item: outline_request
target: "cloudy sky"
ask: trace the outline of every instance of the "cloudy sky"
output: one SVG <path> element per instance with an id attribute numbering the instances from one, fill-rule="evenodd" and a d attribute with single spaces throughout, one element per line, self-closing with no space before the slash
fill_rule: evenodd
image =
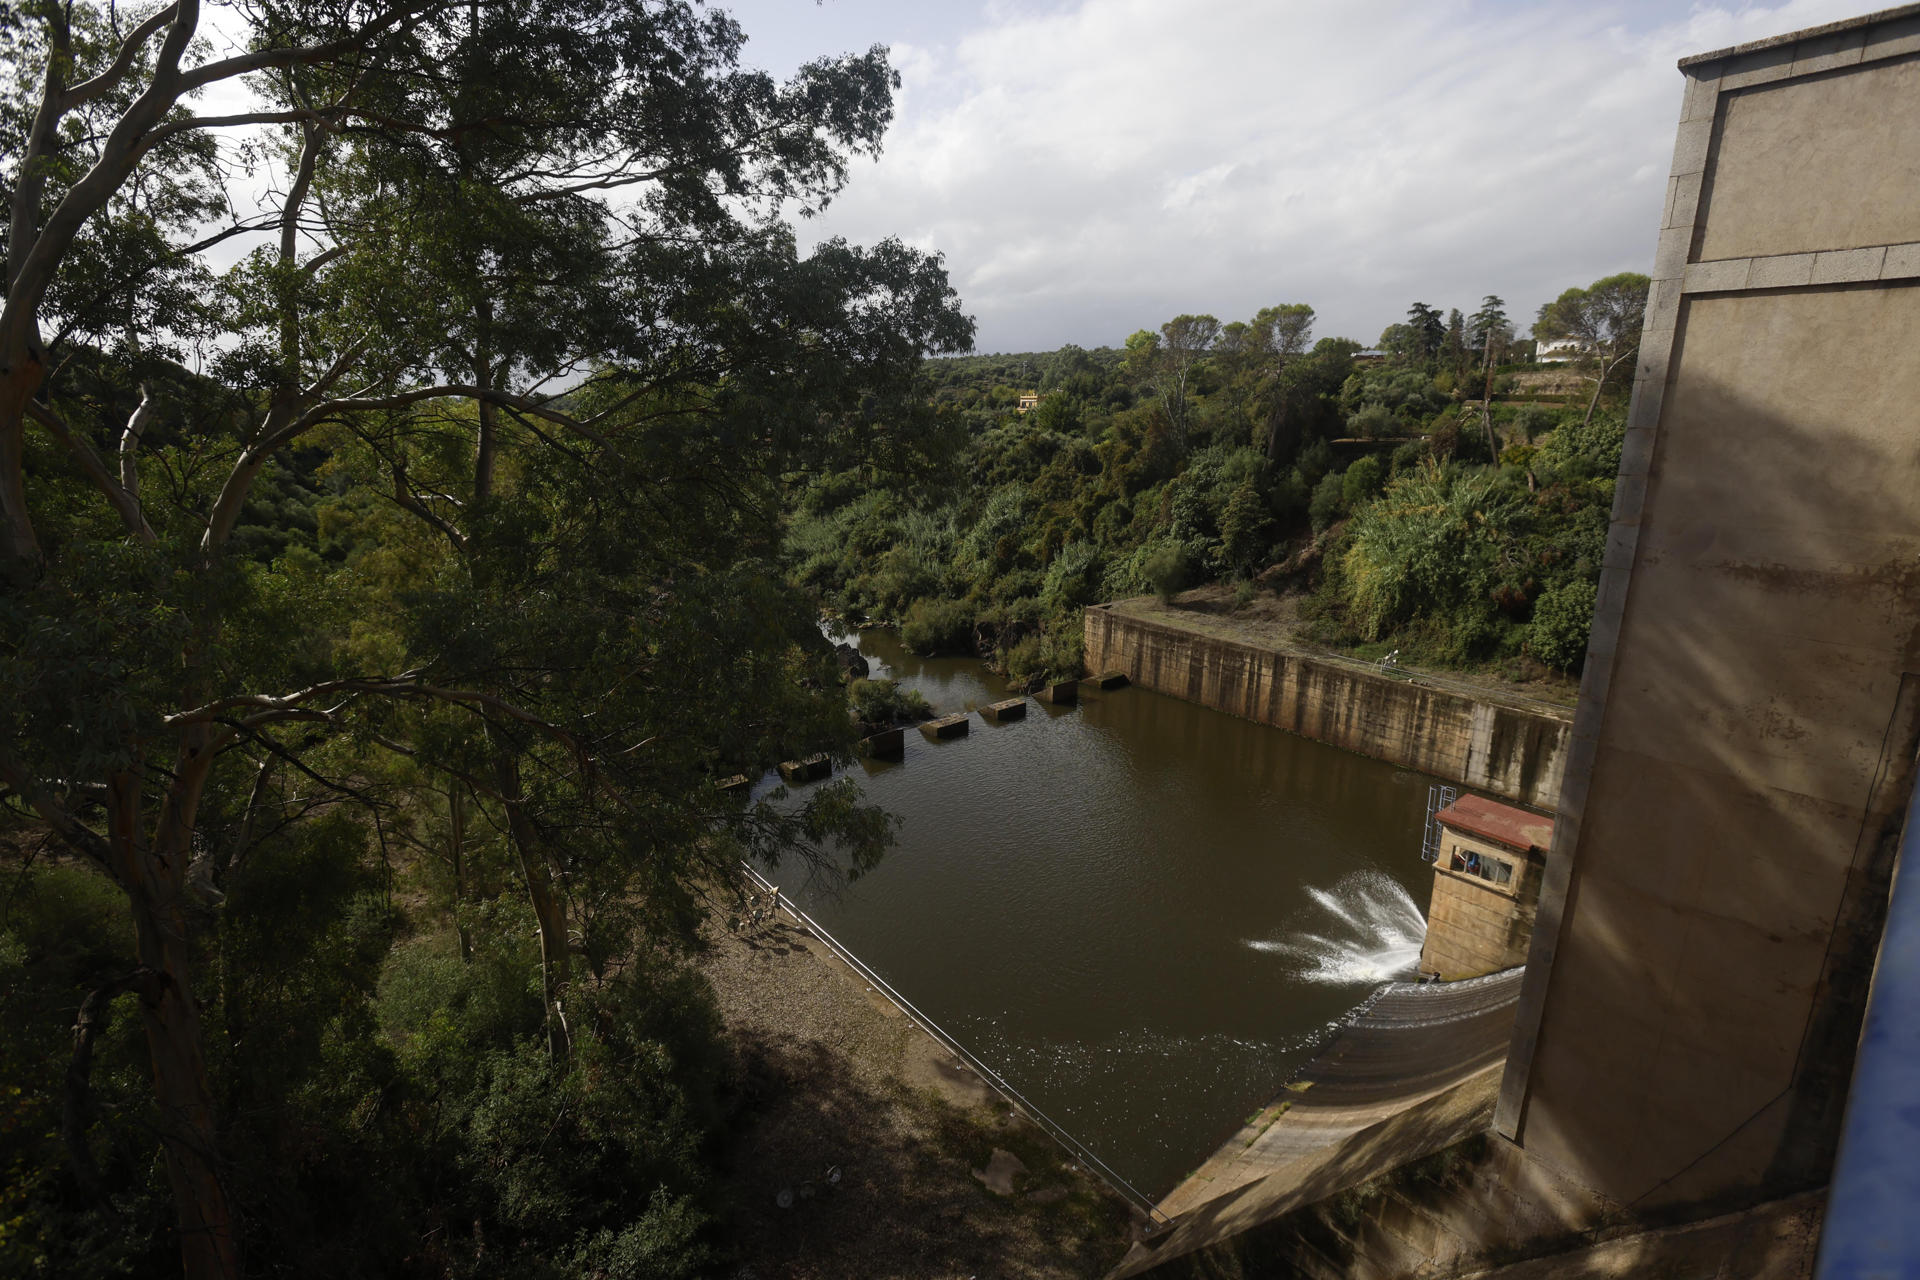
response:
<path id="1" fill-rule="evenodd" d="M 1681 95 L 1677 58 L 1866 12 L 1873 0 L 1531 3 L 1520 0 L 945 0 L 937 5 L 884 0 L 723 0 L 751 37 L 746 60 L 783 75 L 812 56 L 888 44 L 905 83 L 883 157 L 858 167 L 846 192 L 801 234 L 870 242 L 890 234 L 943 254 L 986 353 L 1112 344 L 1185 311 L 1246 319 L 1262 306 L 1304 300 L 1318 310 L 1317 333 L 1372 341 L 1415 300 L 1471 312 L 1487 292 L 1502 295 L 1523 331 L 1540 303 L 1567 286 L 1650 266 Z"/>

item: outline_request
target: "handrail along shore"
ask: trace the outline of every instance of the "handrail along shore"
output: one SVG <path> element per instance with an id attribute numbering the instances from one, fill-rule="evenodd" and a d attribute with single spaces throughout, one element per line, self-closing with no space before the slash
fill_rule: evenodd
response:
<path id="1" fill-rule="evenodd" d="M 969 1067 L 1006 1102 L 1038 1126 L 1133 1207 L 1146 1215 L 1148 1232 L 1156 1232 L 1172 1221 L 1157 1209 L 1154 1202 L 1127 1182 L 1123 1177 L 929 1018 L 786 896 L 778 893 L 775 885 L 753 867 L 743 862 L 741 866 L 746 877 L 763 893 L 774 894 L 779 907 L 918 1026 Z"/>

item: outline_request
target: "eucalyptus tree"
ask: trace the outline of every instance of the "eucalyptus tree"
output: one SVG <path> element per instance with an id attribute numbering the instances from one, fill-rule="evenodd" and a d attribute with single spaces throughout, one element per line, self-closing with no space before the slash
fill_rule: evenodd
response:
<path id="1" fill-rule="evenodd" d="M 1208 356 L 1221 332 L 1221 324 L 1215 316 L 1184 314 L 1164 323 L 1157 334 L 1142 329 L 1127 339 L 1128 358 L 1149 385 L 1171 429 L 1177 448 L 1186 448 L 1189 411 L 1188 387 L 1196 367 Z"/>
<path id="2" fill-rule="evenodd" d="M 868 252 L 831 241 L 804 259 L 777 215 L 825 202 L 884 131 L 896 82 L 882 50 L 810 64 L 785 86 L 738 65 L 744 36 L 727 16 L 680 2 L 255 3 L 245 51 L 208 57 L 195 2 L 179 0 L 141 15 L 44 3 L 9 11 L 9 56 L 33 75 L 5 87 L 8 284 L 0 335 L 0 779 L 8 808 L 29 813 L 124 892 L 142 963 L 124 984 L 139 992 L 183 1260 L 189 1276 L 237 1275 L 241 1265 L 192 975 L 223 864 L 284 775 L 352 796 L 356 786 L 319 752 L 330 744 L 418 757 L 524 821 L 523 866 L 547 946 L 550 1011 L 566 981 L 567 920 L 538 882 L 595 865 L 557 851 L 574 845 L 624 869 L 598 886 L 650 878 L 671 905 L 711 808 L 706 768 L 826 730 L 825 700 L 806 690 L 805 621 L 768 572 L 770 479 L 836 450 L 911 447 L 912 415 L 894 411 L 921 355 L 969 341 L 939 263 L 890 241 Z M 394 509 L 435 545 L 427 581 L 371 598 L 360 574 L 248 558 L 236 538 L 274 461 L 303 446 L 338 450 L 343 468 L 374 464 Z M 878 817 L 837 790 L 789 818 L 757 807 L 731 825 L 760 850 L 845 836 L 868 857 L 884 835 Z M 254 213 L 235 155 L 209 138 L 236 127 L 281 178 Z M 197 352 L 217 379 L 198 399 L 168 394 L 166 357 Z M 266 243 L 217 281 L 199 256 L 213 242 L 253 234 Z M 195 111 L 195 92 L 246 77 L 257 101 L 243 111 Z M 203 821 L 212 810 L 244 815 L 212 838 Z"/>
<path id="3" fill-rule="evenodd" d="M 1310 304 L 1294 303 L 1262 308 L 1255 316 L 1253 327 L 1258 337 L 1265 396 L 1268 406 L 1264 451 L 1269 461 L 1274 461 L 1298 443 L 1298 425 L 1290 423 L 1290 415 L 1295 410 L 1298 390 L 1295 365 L 1308 350 L 1315 314 Z"/>

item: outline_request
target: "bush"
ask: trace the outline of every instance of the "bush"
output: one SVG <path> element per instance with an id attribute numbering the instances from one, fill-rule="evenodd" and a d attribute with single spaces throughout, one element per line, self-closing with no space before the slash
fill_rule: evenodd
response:
<path id="1" fill-rule="evenodd" d="M 1051 611 L 1075 611 L 1099 599 L 1103 566 L 1099 549 L 1091 542 L 1079 540 L 1068 543 L 1056 554 L 1045 575 L 1040 595 L 1043 605 Z"/>
<path id="2" fill-rule="evenodd" d="M 1186 586 L 1190 569 L 1188 558 L 1183 547 L 1170 544 L 1155 551 L 1145 562 L 1144 574 L 1162 603 L 1171 603 L 1173 596 Z"/>
<path id="3" fill-rule="evenodd" d="M 1314 488 L 1309 507 L 1309 518 L 1316 531 L 1323 530 L 1346 513 L 1343 476 L 1329 471 Z"/>
<path id="4" fill-rule="evenodd" d="M 1526 648 L 1542 663 L 1567 672 L 1577 670 L 1585 657 L 1597 591 L 1594 582 L 1582 578 L 1565 581 L 1548 589 L 1534 603 L 1533 618 L 1527 632 Z"/>
<path id="5" fill-rule="evenodd" d="M 1074 678 L 1083 674 L 1084 630 L 1081 618 L 1077 613 L 1053 618 L 1042 631 L 1026 636 L 1008 650 L 1004 657 L 1005 673 L 1017 683 L 1027 683 L 1037 678 L 1056 679 Z"/>
<path id="6" fill-rule="evenodd" d="M 1347 419 L 1347 430 L 1351 436 L 1368 439 L 1390 436 L 1398 433 L 1398 422 L 1393 413 L 1385 406 L 1377 403 L 1368 405 Z"/>
<path id="7" fill-rule="evenodd" d="M 1521 408 L 1513 417 L 1512 424 L 1527 443 L 1532 443 L 1540 436 L 1554 429 L 1565 415 L 1533 404 Z"/>
<path id="8" fill-rule="evenodd" d="M 909 650 L 922 655 L 945 653 L 967 653 L 972 651 L 973 617 L 967 606 L 961 601 L 924 599 L 915 602 L 907 611 L 900 633 L 902 642 Z"/>
<path id="9" fill-rule="evenodd" d="M 899 686 L 895 681 L 884 679 L 855 679 L 849 689 L 850 701 L 858 718 L 865 723 L 890 725 L 898 723 L 922 721 L 932 717 L 932 709 L 925 698 L 917 691 Z"/>
<path id="10" fill-rule="evenodd" d="M 1342 480 L 1342 496 L 1347 509 L 1351 510 L 1379 494 L 1386 478 L 1386 467 L 1377 455 L 1367 455 L 1358 459 L 1347 468 Z"/>

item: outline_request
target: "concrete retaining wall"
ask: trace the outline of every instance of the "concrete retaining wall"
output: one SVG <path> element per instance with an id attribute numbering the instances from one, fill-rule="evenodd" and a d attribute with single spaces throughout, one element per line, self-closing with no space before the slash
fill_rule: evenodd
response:
<path id="1" fill-rule="evenodd" d="M 1501 704 L 1377 674 L 1365 668 L 1194 633 L 1096 606 L 1085 610 L 1085 666 L 1092 671 L 1122 671 L 1145 687 L 1541 808 L 1552 809 L 1558 797 L 1571 728 L 1571 713 L 1547 707 L 1526 708 Z"/>

